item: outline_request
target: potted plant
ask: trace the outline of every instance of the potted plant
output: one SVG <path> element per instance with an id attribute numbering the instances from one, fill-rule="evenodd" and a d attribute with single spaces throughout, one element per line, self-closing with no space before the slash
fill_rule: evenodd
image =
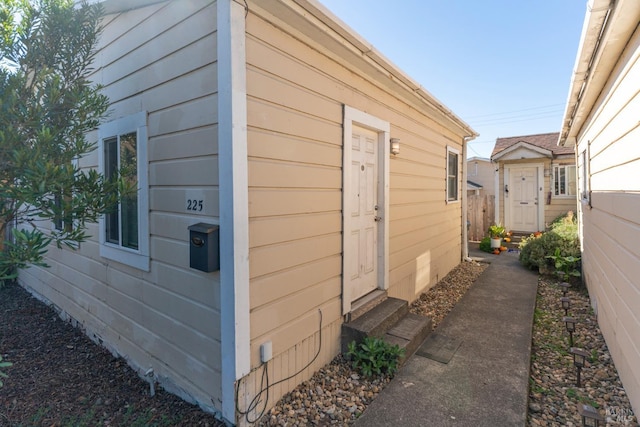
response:
<path id="1" fill-rule="evenodd" d="M 490 226 L 488 230 L 491 240 L 491 248 L 497 248 L 499 249 L 502 245 L 502 239 L 505 234 L 505 228 L 500 224 L 495 224 Z"/>

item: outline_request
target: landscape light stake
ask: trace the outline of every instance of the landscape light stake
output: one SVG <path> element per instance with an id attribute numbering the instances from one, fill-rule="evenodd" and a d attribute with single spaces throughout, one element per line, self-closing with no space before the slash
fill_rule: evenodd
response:
<path id="1" fill-rule="evenodd" d="M 581 387 L 581 369 L 584 367 L 585 361 L 589 356 L 589 353 L 580 348 L 571 347 L 570 352 L 573 356 L 574 365 L 577 371 L 577 378 L 576 385 L 578 388 Z"/>
<path id="2" fill-rule="evenodd" d="M 604 421 L 604 417 L 591 405 L 581 403 L 578 406 L 578 413 L 581 418 L 583 427 L 591 426 L 595 427 L 599 427 L 600 421 Z"/>
<path id="3" fill-rule="evenodd" d="M 573 332 L 575 332 L 576 322 L 574 318 L 570 317 L 563 317 L 562 320 L 565 324 L 566 329 L 569 334 L 570 338 L 570 347 L 573 347 Z"/>
<path id="4" fill-rule="evenodd" d="M 569 297 L 561 297 L 560 299 L 562 307 L 565 311 L 565 316 L 568 316 L 568 310 L 570 307 L 571 302 Z"/>
<path id="5" fill-rule="evenodd" d="M 558 285 L 562 288 L 563 296 L 566 297 L 568 290 L 571 286 L 571 284 L 567 282 L 562 282 Z"/>

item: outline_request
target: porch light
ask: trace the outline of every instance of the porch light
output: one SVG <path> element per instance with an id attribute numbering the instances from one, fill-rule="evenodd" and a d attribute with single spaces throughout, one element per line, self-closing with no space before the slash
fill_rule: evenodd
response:
<path id="1" fill-rule="evenodd" d="M 560 299 L 562 307 L 565 311 L 565 316 L 569 315 L 568 314 L 568 310 L 570 307 L 571 302 L 569 297 L 561 297 Z"/>
<path id="2" fill-rule="evenodd" d="M 400 139 L 398 138 L 391 138 L 390 141 L 390 150 L 391 154 L 395 155 L 399 154 L 400 150 Z"/>
<path id="3" fill-rule="evenodd" d="M 576 324 L 576 320 L 574 318 L 570 317 L 563 317 L 562 320 L 565 324 L 566 329 L 570 336 L 570 346 L 573 346 L 573 334 L 575 331 Z"/>
<path id="4" fill-rule="evenodd" d="M 573 356 L 573 363 L 576 368 L 577 372 L 577 377 L 576 386 L 581 388 L 581 369 L 584 367 L 586 358 L 589 358 L 589 353 L 580 348 L 571 347 L 570 352 Z"/>
<path id="5" fill-rule="evenodd" d="M 603 416 L 592 406 L 587 404 L 578 404 L 578 413 L 581 418 L 583 427 L 591 426 L 594 427 L 599 427 L 599 422 L 605 420 Z"/>

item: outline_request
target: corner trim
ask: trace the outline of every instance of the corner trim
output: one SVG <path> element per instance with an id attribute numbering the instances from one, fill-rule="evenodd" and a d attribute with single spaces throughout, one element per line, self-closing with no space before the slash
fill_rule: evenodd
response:
<path id="1" fill-rule="evenodd" d="M 235 382 L 250 372 L 249 262 L 247 124 L 245 28 L 245 11 L 243 6 L 232 0 L 217 0 L 217 7 L 218 125 L 218 157 L 220 212 L 220 246 L 221 268 L 220 272 L 221 326 L 221 374 L 222 414 L 227 421 L 235 422 Z"/>

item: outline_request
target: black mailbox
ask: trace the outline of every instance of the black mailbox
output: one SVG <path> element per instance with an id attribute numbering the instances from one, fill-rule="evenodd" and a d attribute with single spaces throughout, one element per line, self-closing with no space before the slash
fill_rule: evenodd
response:
<path id="1" fill-rule="evenodd" d="M 198 223 L 188 227 L 189 231 L 190 263 L 190 267 L 196 269 L 206 272 L 218 271 L 220 267 L 219 246 L 219 226 L 205 223 Z"/>

